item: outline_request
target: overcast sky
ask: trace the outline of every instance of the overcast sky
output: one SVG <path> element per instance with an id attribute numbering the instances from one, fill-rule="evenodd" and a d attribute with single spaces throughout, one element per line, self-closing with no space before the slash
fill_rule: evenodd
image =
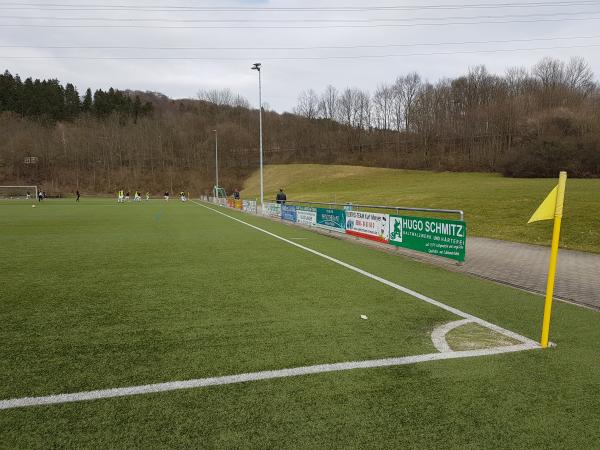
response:
<path id="1" fill-rule="evenodd" d="M 263 100 L 277 111 L 292 110 L 300 91 L 311 88 L 319 92 L 329 83 L 341 88 L 352 86 L 373 91 L 380 82 L 393 80 L 398 76 L 415 70 L 430 81 L 464 74 L 470 66 L 485 64 L 491 72 L 501 74 L 510 66 L 530 66 L 546 55 L 568 60 L 572 56 L 585 57 L 598 77 L 600 73 L 600 1 L 515 0 L 431 0 L 427 2 L 383 0 L 338 0 L 326 2 L 313 0 L 232 0 L 224 2 L 197 0 L 31 0 L 0 0 L 0 58 L 3 68 L 25 77 L 54 78 L 75 84 L 82 93 L 87 87 L 159 91 L 173 98 L 194 98 L 200 89 L 229 88 L 257 104 L 257 74 L 249 69 L 253 62 L 263 63 Z M 165 50 L 134 48 L 42 48 L 51 47 L 210 47 L 219 49 Z M 511 7 L 505 5 L 533 2 L 544 6 Z M 277 50 L 272 47 L 314 47 L 301 50 Z M 384 8 L 352 11 L 348 7 Z M 104 58 L 95 60 L 77 59 L 82 56 Z M 326 46 L 359 48 L 313 48 Z M 512 50 L 491 53 L 482 50 Z M 375 55 L 401 55 L 376 58 Z M 349 55 L 353 59 L 338 59 Z M 478 43 L 484 41 L 511 41 Z"/>

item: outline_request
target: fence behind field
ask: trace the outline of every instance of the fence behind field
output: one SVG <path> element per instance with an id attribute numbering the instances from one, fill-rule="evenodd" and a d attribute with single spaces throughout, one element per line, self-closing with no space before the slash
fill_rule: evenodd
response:
<path id="1" fill-rule="evenodd" d="M 287 201 L 283 203 L 265 202 L 261 209 L 255 200 L 239 200 L 210 197 L 205 197 L 203 200 L 214 204 L 268 217 L 299 225 L 318 228 L 332 232 L 348 234 L 358 238 L 370 240 L 437 256 L 456 260 L 461 262 L 465 260 L 467 224 L 464 220 L 464 211 L 455 209 L 446 209 L 325 202 L 303 201 Z M 442 217 L 428 217 L 454 215 L 459 216 L 455 220 Z M 407 215 L 411 213 L 426 213 L 427 217 Z"/>

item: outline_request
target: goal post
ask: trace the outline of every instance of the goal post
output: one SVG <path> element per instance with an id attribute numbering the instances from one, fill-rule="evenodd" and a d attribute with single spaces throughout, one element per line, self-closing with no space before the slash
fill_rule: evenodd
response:
<path id="1" fill-rule="evenodd" d="M 6 186 L 0 185 L 0 200 L 21 200 L 32 199 L 37 200 L 38 194 L 38 190 L 37 186 Z"/>

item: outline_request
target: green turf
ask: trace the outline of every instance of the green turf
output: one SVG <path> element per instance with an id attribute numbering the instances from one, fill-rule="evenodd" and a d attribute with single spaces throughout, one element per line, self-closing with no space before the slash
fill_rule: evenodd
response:
<path id="1" fill-rule="evenodd" d="M 525 179 L 505 178 L 497 174 L 478 173 L 432 172 L 345 166 L 309 165 L 272 165 L 265 167 L 264 179 L 266 196 L 273 199 L 280 186 L 285 188 L 288 199 L 375 204 L 380 205 L 423 207 L 464 210 L 470 235 L 537 244 L 549 245 L 551 237 L 551 220 L 527 225 L 528 219 L 557 182 L 557 179 Z M 600 253 L 600 179 L 568 179 L 567 185 L 561 244 L 564 248 Z M 255 198 L 258 194 L 258 176 L 255 172 L 246 182 L 241 195 Z"/>
<path id="2" fill-rule="evenodd" d="M 35 209 L 22 204 L 0 204 L 1 251 L 0 338 L 0 399 L 203 377 L 327 362 L 435 352 L 428 336 L 433 327 L 457 317 L 195 205 L 158 202 L 120 205 L 101 200 L 79 203 L 51 201 Z M 0 447 L 50 447 L 430 447 L 505 448 L 514 447 L 593 448 L 600 440 L 598 388 L 600 377 L 598 313 L 558 303 L 551 335 L 558 349 L 382 369 L 373 369 L 70 404 L 0 411 Z M 542 303 L 539 297 L 267 220 L 229 212 L 283 236 L 307 238 L 302 243 L 532 338 L 538 335 Z"/>

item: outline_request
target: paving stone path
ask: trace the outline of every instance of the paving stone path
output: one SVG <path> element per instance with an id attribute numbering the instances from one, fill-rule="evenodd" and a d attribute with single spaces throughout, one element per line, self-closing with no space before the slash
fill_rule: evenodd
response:
<path id="1" fill-rule="evenodd" d="M 491 239 L 473 237 L 467 239 L 467 260 L 460 266 L 454 262 L 410 252 L 410 256 L 460 272 L 464 272 L 538 293 L 545 294 L 550 248 L 546 247 Z M 578 303 L 600 309 L 600 255 L 589 253 L 562 249 L 559 251 L 558 264 L 554 294 L 556 298 Z"/>

